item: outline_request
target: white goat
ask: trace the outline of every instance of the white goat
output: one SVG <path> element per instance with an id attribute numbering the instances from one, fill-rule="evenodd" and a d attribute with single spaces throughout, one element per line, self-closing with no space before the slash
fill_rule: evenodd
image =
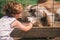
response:
<path id="1" fill-rule="evenodd" d="M 49 24 L 51 26 L 53 25 L 53 22 L 54 22 L 54 14 L 52 12 L 50 12 L 45 7 L 42 7 L 37 5 L 36 6 L 29 5 L 28 7 L 27 6 L 25 10 L 26 10 L 26 12 L 29 12 L 32 15 L 32 17 L 35 17 L 36 19 L 38 19 L 36 20 L 37 23 L 37 20 L 41 20 L 43 17 L 46 17 L 46 20 L 47 20 L 47 24 Z M 41 21 L 40 21 L 40 24 L 41 24 Z M 41 26 L 41 25 L 38 25 Z M 36 24 L 38 24 L 36 23 Z M 27 9 L 27 10 L 26 9 Z M 34 19 L 35 20 L 35 19 Z M 32 21 L 33 22 L 33 21 Z M 39 21 L 38 21 L 39 22 Z"/>

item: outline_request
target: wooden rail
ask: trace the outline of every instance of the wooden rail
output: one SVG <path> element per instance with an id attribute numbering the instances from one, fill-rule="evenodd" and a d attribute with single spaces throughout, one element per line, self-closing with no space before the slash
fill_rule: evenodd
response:
<path id="1" fill-rule="evenodd" d="M 17 37 L 30 38 L 34 38 L 47 37 L 60 37 L 60 28 L 32 28 L 30 31 L 26 32 L 24 32 L 19 29 L 15 29 L 11 34 L 12 37 Z"/>

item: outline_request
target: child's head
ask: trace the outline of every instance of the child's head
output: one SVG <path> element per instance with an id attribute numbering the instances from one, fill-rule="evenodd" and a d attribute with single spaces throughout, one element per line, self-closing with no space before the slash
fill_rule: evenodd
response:
<path id="1" fill-rule="evenodd" d="M 18 17 L 22 15 L 20 14 L 23 10 L 23 8 L 21 4 L 14 2 L 9 2 L 5 7 L 4 5 L 4 10 L 6 15 L 10 17 L 13 17 L 20 18 Z"/>

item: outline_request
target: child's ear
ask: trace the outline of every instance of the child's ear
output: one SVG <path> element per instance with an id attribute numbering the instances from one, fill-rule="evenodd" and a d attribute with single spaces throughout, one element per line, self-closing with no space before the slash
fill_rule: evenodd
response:
<path id="1" fill-rule="evenodd" d="M 6 10 L 7 7 L 5 6 L 4 5 L 3 10 Z"/>

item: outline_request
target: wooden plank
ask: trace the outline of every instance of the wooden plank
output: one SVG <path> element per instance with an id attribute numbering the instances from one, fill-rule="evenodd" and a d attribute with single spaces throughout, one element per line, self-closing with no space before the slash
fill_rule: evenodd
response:
<path id="1" fill-rule="evenodd" d="M 32 28 L 30 31 L 26 32 L 24 32 L 19 29 L 15 29 L 11 34 L 12 37 L 18 37 L 29 38 L 33 38 L 46 37 L 60 37 L 60 28 Z"/>

